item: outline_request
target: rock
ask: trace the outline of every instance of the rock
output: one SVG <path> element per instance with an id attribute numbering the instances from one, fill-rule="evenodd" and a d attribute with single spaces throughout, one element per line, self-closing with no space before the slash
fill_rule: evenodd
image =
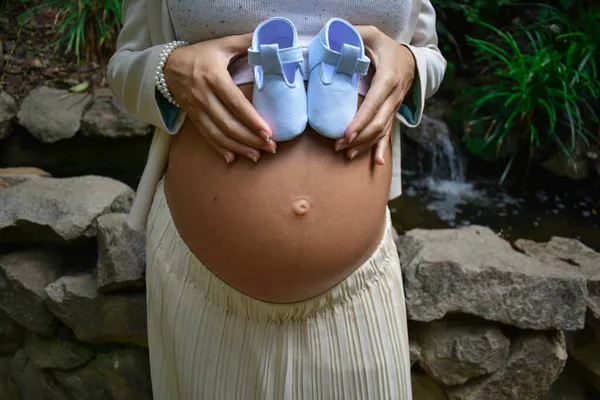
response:
<path id="1" fill-rule="evenodd" d="M 540 400 L 590 400 L 586 393 L 586 384 L 582 379 L 581 375 L 568 361 L 564 369 L 552 386 L 550 392 Z"/>
<path id="2" fill-rule="evenodd" d="M 69 91 L 42 86 L 32 91 L 23 101 L 17 116 L 19 124 L 28 130 L 34 137 L 43 142 L 50 143 L 73 137 L 80 130 L 83 113 L 88 106 L 92 97 L 88 94 L 69 94 Z"/>
<path id="3" fill-rule="evenodd" d="M 82 134 L 92 136 L 101 136 L 113 138 L 120 137 L 142 136 L 146 135 L 151 131 L 149 125 L 142 123 L 136 118 L 129 114 L 120 103 L 116 101 L 110 89 L 106 88 L 100 88 L 95 91 L 93 101 L 91 107 L 84 113 L 81 130 Z"/>
<path id="4" fill-rule="evenodd" d="M 125 212 L 129 210 L 134 194 L 133 190 L 121 182 L 98 176 L 87 176 L 61 179 L 32 177 L 19 184 L 0 190 L 0 243 L 61 242 L 96 236 L 96 218 L 101 215 L 113 212 Z"/>
<path id="5" fill-rule="evenodd" d="M 587 150 L 587 154 L 586 154 L 589 161 L 593 167 L 594 171 L 599 178 L 600 176 L 600 147 L 596 146 L 596 148 L 588 148 Z"/>
<path id="6" fill-rule="evenodd" d="M 598 391 L 600 391 L 600 342 L 594 340 L 578 346 L 570 351 L 570 355 L 579 369 L 583 372 L 587 381 Z"/>
<path id="7" fill-rule="evenodd" d="M 587 145 L 579 141 L 576 142 L 574 149 L 569 149 L 572 154 L 570 159 L 563 151 L 559 150 L 550 158 L 540 163 L 541 167 L 542 167 L 559 176 L 569 178 L 575 180 L 583 180 L 590 176 L 590 162 L 586 154 Z"/>
<path id="8" fill-rule="evenodd" d="M 16 177 L 21 176 L 25 178 L 29 176 L 50 177 L 51 175 L 47 172 L 35 167 L 17 167 L 15 168 L 0 168 L 0 175 L 2 178 L 9 177 Z"/>
<path id="9" fill-rule="evenodd" d="M 63 262 L 62 258 L 53 253 L 34 250 L 25 250 L 0 256 L 0 307 L 6 314 L 20 325 L 32 331 L 46 336 L 54 333 L 59 323 L 54 316 L 48 309 L 45 304 L 47 296 L 44 290 L 47 285 L 59 278 L 63 268 Z"/>
<path id="10" fill-rule="evenodd" d="M 0 189 L 5 188 L 19 184 L 28 179 L 32 177 L 50 177 L 50 174 L 42 170 L 37 168 L 20 167 L 18 168 L 0 168 Z"/>
<path id="11" fill-rule="evenodd" d="M 21 127 L 16 124 L 14 133 L 0 143 L 0 167 L 16 167 L 26 165 L 34 165 L 48 172 L 54 176 L 80 176 L 91 175 L 111 177 L 127 184 L 132 187 L 136 187 L 144 169 L 153 135 L 114 138 L 77 135 L 73 138 L 51 143 L 44 143 L 34 138 Z"/>
<path id="12" fill-rule="evenodd" d="M 66 371 L 55 371 L 54 373 L 57 379 L 67 390 L 73 400 L 103 400 L 107 399 L 148 400 L 152 398 L 151 392 L 150 371 L 147 352 L 140 349 L 127 348 L 115 350 L 110 352 L 99 353 L 96 358 L 84 366 L 74 370 Z"/>
<path id="13" fill-rule="evenodd" d="M 587 303 L 588 307 L 587 322 L 591 327 L 595 329 L 600 339 L 600 254 L 596 252 L 579 241 L 575 239 L 558 237 L 553 237 L 546 243 L 540 243 L 529 240 L 520 239 L 515 242 L 515 247 L 526 254 L 539 260 L 544 264 L 551 264 L 559 268 L 566 270 L 571 270 L 579 272 L 587 278 Z"/>
<path id="14" fill-rule="evenodd" d="M 50 309 L 63 323 L 71 328 L 78 339 L 85 342 L 94 343 L 121 343 L 147 346 L 146 311 L 145 293 L 101 295 L 97 290 L 97 282 L 90 273 L 74 276 L 64 276 L 46 287 L 48 298 L 47 304 Z"/>
<path id="15" fill-rule="evenodd" d="M 16 101 L 6 92 L 0 91 L 0 140 L 9 135 L 12 129 L 12 121 L 17 111 Z"/>
<path id="16" fill-rule="evenodd" d="M 548 243 L 540 243 L 529 240 L 521 239 L 515 241 L 515 247 L 526 254 L 539 260 L 544 264 L 550 263 L 558 267 L 566 269 L 571 269 L 580 272 L 587 277 L 592 277 L 600 274 L 600 254 L 596 252 L 579 241 L 575 239 L 559 237 L 552 237 Z"/>
<path id="17" fill-rule="evenodd" d="M 450 130 L 447 124 L 441 119 L 433 118 L 428 115 L 423 114 L 421 122 L 417 127 L 402 129 L 402 134 L 406 135 L 410 139 L 424 148 L 433 149 L 442 145 L 442 140 L 445 141 L 450 137 Z"/>
<path id="18" fill-rule="evenodd" d="M 21 393 L 23 400 L 70 400 L 68 395 L 64 389 L 57 383 L 51 373 L 43 371 L 37 368 L 29 359 L 24 350 L 21 349 L 16 353 L 11 362 L 10 367 L 14 381 Z"/>
<path id="19" fill-rule="evenodd" d="M 23 339 L 23 329 L 0 309 L 0 354 L 12 354 L 21 347 Z"/>
<path id="20" fill-rule="evenodd" d="M 441 97 L 432 97 L 426 101 L 424 108 L 424 113 L 428 116 L 435 119 L 441 120 L 445 120 L 449 112 L 452 108 L 452 103 L 448 101 Z"/>
<path id="21" fill-rule="evenodd" d="M 398 250 L 400 264 L 403 266 L 409 265 L 419 254 L 423 248 L 423 243 L 419 240 L 410 236 L 399 236 L 395 239 L 395 243 Z"/>
<path id="22" fill-rule="evenodd" d="M 413 400 L 446 400 L 447 397 L 441 386 L 423 372 L 418 370 L 413 370 L 411 373 L 411 381 Z"/>
<path id="23" fill-rule="evenodd" d="M 92 359 L 95 353 L 92 347 L 76 341 L 68 329 L 64 328 L 59 333 L 59 335 L 51 338 L 45 338 L 31 332 L 27 332 L 24 349 L 27 355 L 37 368 L 42 369 L 71 369 L 82 365 Z"/>
<path id="24" fill-rule="evenodd" d="M 537 260 L 513 250 L 510 244 L 496 235 L 490 229 L 476 226 L 455 229 L 429 230 L 417 229 L 408 232 L 407 236 L 419 241 L 423 247 L 411 261 L 402 265 L 404 278 L 406 303 L 409 319 L 425 322 L 440 319 L 448 313 L 464 313 L 526 329 L 549 329 L 576 330 L 584 327 L 587 291 L 585 278 L 579 273 L 564 270 L 551 265 L 544 265 Z M 399 240 L 398 247 L 400 254 L 404 253 L 403 241 Z"/>
<path id="25" fill-rule="evenodd" d="M 125 213 L 106 214 L 98 218 L 98 244 L 99 252 L 97 268 L 98 273 L 97 277 L 99 290 L 103 292 L 108 292 L 130 287 L 143 287 L 145 274 L 145 232 L 134 231 L 127 225 Z"/>
<path id="26" fill-rule="evenodd" d="M 588 307 L 587 322 L 596 334 L 599 341 L 600 339 L 600 275 L 594 277 L 589 279 L 587 283 L 588 295 Z"/>
<path id="27" fill-rule="evenodd" d="M 469 381 L 463 385 L 451 387 L 446 389 L 448 396 L 451 400 L 502 400 L 506 399 L 537 400 L 546 394 L 565 366 L 567 356 L 564 335 L 560 332 L 540 332 L 529 331 L 519 333 L 518 337 L 512 342 L 511 353 L 504 367 L 489 375 Z"/>
<path id="28" fill-rule="evenodd" d="M 21 398 L 18 389 L 14 383 L 10 370 L 10 365 L 11 357 L 0 357 L 0 399 L 7 400 L 20 400 Z"/>
<path id="29" fill-rule="evenodd" d="M 421 350 L 416 333 L 415 334 L 416 328 L 409 326 L 409 332 L 408 330 L 409 338 L 409 350 L 411 367 L 416 363 L 420 361 L 421 357 Z"/>
<path id="30" fill-rule="evenodd" d="M 600 318 L 597 316 L 593 316 L 595 315 L 588 314 L 587 321 L 586 319 L 586 324 L 593 330 L 595 334 L 597 339 L 600 340 Z"/>
<path id="31" fill-rule="evenodd" d="M 450 319 L 428 322 L 418 333 L 419 343 L 421 350 L 420 365 L 432 378 L 446 385 L 456 385 L 461 384 L 472 378 L 491 373 L 502 367 L 509 355 L 510 341 L 504 335 L 497 325 L 482 321 L 464 321 Z"/>

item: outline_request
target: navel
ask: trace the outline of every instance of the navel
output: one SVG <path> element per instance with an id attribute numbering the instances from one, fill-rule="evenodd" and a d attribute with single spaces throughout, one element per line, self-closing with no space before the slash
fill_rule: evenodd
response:
<path id="1" fill-rule="evenodd" d="M 311 204 L 308 200 L 303 198 L 298 198 L 300 199 L 295 200 L 292 205 L 292 212 L 297 216 L 304 216 L 310 212 L 311 208 Z"/>

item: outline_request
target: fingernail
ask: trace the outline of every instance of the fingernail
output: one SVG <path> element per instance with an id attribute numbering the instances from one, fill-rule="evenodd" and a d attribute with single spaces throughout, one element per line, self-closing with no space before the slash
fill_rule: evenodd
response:
<path id="1" fill-rule="evenodd" d="M 250 152 L 246 154 L 248 158 L 249 158 L 256 163 L 258 160 L 258 158 L 254 153 Z"/>
<path id="2" fill-rule="evenodd" d="M 335 149 L 333 150 L 337 151 L 344 150 L 347 146 L 348 148 L 348 143 L 346 143 L 342 140 L 341 139 L 339 143 L 335 145 Z"/>
<path id="3" fill-rule="evenodd" d="M 270 141 L 270 137 L 268 133 L 265 130 L 261 130 L 260 129 L 259 134 L 264 140 L 268 142 Z"/>
<path id="4" fill-rule="evenodd" d="M 227 153 L 225 153 L 224 156 L 225 159 L 227 164 L 230 164 L 233 160 L 233 156 L 231 154 Z"/>
<path id="5" fill-rule="evenodd" d="M 357 132 L 356 132 L 352 133 L 352 134 L 348 142 L 348 143 L 352 143 L 355 139 L 357 135 Z"/>
<path id="6" fill-rule="evenodd" d="M 271 146 L 265 146 L 264 149 L 269 152 L 273 154 L 277 153 L 276 152 L 276 148 Z"/>
<path id="7" fill-rule="evenodd" d="M 358 150 L 355 150 L 351 151 L 351 152 L 349 156 L 350 160 L 351 160 L 356 157 L 357 153 L 358 155 Z"/>
<path id="8" fill-rule="evenodd" d="M 270 140 L 264 148 L 266 148 L 264 149 L 274 154 L 276 153 L 276 147 L 277 147 L 275 142 L 271 141 Z"/>

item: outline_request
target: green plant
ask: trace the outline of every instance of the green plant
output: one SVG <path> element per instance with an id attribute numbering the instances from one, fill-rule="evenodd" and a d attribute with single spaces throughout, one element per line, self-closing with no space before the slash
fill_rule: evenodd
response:
<path id="1" fill-rule="evenodd" d="M 494 20 L 496 24 L 503 24 L 511 18 L 509 6 L 516 4 L 518 0 L 431 0 L 436 11 L 437 27 L 440 48 L 450 62 L 454 63 L 458 74 L 470 69 L 471 57 L 465 38 L 466 35 L 478 36 L 480 28 L 475 22 L 481 20 Z"/>
<path id="2" fill-rule="evenodd" d="M 508 142 L 518 143 L 520 149 L 524 143 L 528 148 L 530 163 L 539 151 L 554 146 L 562 151 L 571 160 L 578 141 L 589 146 L 590 141 L 598 139 L 586 128 L 586 122 L 597 121 L 597 102 L 600 97 L 600 85 L 597 79 L 596 63 L 598 58 L 597 47 L 591 44 L 595 41 L 588 32 L 570 30 L 571 26 L 551 27 L 545 31 L 532 28 L 521 27 L 522 45 L 514 35 L 483 22 L 477 22 L 493 33 L 493 38 L 489 40 L 467 37 L 468 42 L 475 48 L 479 63 L 485 64 L 494 77 L 495 82 L 471 88 L 465 96 L 468 119 L 465 130 L 465 140 L 480 151 L 489 153 L 490 147 L 498 154 Z M 510 150 L 511 155 L 500 181 L 504 181 L 519 151 Z"/>
<path id="3" fill-rule="evenodd" d="M 474 23 L 478 21 L 487 19 L 488 17 L 499 16 L 497 14 L 502 7 L 515 4 L 524 0 L 433 0 L 432 3 L 437 10 L 447 11 L 449 10 L 461 13 L 469 23 Z"/>
<path id="4" fill-rule="evenodd" d="M 57 51 L 62 51 L 65 55 L 74 54 L 78 63 L 82 61 L 101 61 L 112 52 L 116 38 L 122 22 L 122 0 L 42 0 L 19 16 L 19 24 L 24 25 L 37 13 L 48 10 L 55 12 L 55 22 L 58 27 L 56 40 L 50 44 Z M 33 0 L 21 0 L 32 4 Z"/>

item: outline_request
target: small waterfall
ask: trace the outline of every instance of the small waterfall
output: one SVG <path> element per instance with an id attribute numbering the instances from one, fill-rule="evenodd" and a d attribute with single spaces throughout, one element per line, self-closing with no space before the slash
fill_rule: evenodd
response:
<path id="1" fill-rule="evenodd" d="M 407 196 L 418 197 L 427 203 L 426 209 L 437 214 L 440 219 L 446 221 L 451 227 L 458 223 L 458 217 L 462 208 L 465 204 L 482 203 L 485 199 L 485 192 L 474 187 L 474 184 L 466 181 L 466 159 L 462 155 L 459 148 L 452 141 L 448 126 L 442 121 L 424 116 L 420 131 L 407 132 L 407 137 L 418 144 L 414 148 L 413 159 L 409 171 L 405 171 L 409 178 L 407 184 Z"/>
<path id="2" fill-rule="evenodd" d="M 449 136 L 441 134 L 438 134 L 436 138 L 438 144 L 433 151 L 432 158 L 431 173 L 432 177 L 439 179 L 448 179 L 452 181 L 456 181 L 463 182 L 465 179 L 465 169 L 464 160 L 460 154 L 455 148 Z"/>
<path id="3" fill-rule="evenodd" d="M 464 182 L 466 170 L 465 162 L 459 150 L 455 148 L 453 143 L 447 132 L 441 131 L 428 135 L 428 140 L 421 140 L 419 144 L 419 148 L 417 156 L 419 174 L 437 181 L 443 180 L 448 181 Z"/>
<path id="4" fill-rule="evenodd" d="M 440 121 L 428 119 L 424 128 L 419 134 L 413 133 L 408 135 L 414 142 L 418 137 L 418 144 L 415 148 L 416 164 L 412 166 L 413 172 L 408 172 L 407 195 L 418 198 L 426 203 L 425 208 L 436 215 L 450 226 L 467 225 L 471 222 L 460 214 L 470 207 L 503 208 L 516 202 L 511 197 L 501 192 L 490 192 L 487 188 L 466 180 L 466 157 L 462 156 L 460 149 L 455 146 L 448 131 L 447 125 Z"/>

